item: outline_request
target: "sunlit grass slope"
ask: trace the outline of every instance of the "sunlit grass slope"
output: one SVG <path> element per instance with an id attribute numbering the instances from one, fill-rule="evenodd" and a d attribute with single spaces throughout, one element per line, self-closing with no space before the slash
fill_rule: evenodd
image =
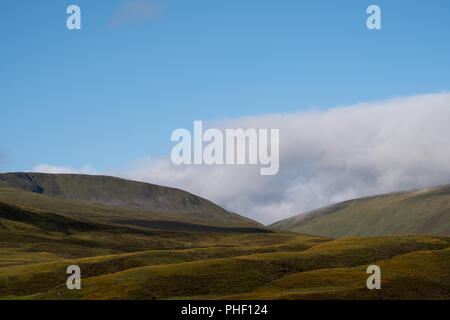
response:
<path id="1" fill-rule="evenodd" d="M 423 190 L 390 194 L 347 201 L 318 210 L 290 218 L 274 223 L 270 227 L 282 230 L 310 234 L 334 237 L 365 236 L 375 236 L 395 234 L 423 234 L 450 235 L 450 186 L 446 186 Z"/>
<path id="2" fill-rule="evenodd" d="M 267 285 L 248 293 L 225 297 L 231 299 L 357 299 L 450 299 L 450 248 L 441 250 L 414 252 L 396 256 L 390 259 L 373 262 L 382 269 L 381 284 L 381 290 L 368 290 L 365 284 L 368 275 L 365 273 L 367 265 L 349 268 L 328 268 L 293 274 L 279 278 Z"/>
<path id="3" fill-rule="evenodd" d="M 235 247 L 223 247 L 180 250 L 163 250 L 101 256 L 93 258 L 63 260 L 2 268 L 0 279 L 0 295 L 5 298 L 50 299 L 182 299 L 193 298 L 216 299 L 254 299 L 271 299 L 322 298 L 326 299 L 361 298 L 450 298 L 449 293 L 450 280 L 448 266 L 450 237 L 404 236 L 373 238 L 353 238 L 333 240 L 291 235 L 283 235 L 277 238 L 274 234 L 254 234 L 256 246 L 238 246 L 240 236 L 223 235 L 230 244 L 235 240 Z M 365 288 L 366 275 L 365 270 L 367 264 L 380 264 L 383 276 L 383 290 L 374 293 Z M 79 264 L 84 274 L 82 290 L 68 290 L 65 285 L 65 267 L 71 264 Z M 267 245 L 260 241 L 264 237 L 272 237 L 277 244 Z"/>

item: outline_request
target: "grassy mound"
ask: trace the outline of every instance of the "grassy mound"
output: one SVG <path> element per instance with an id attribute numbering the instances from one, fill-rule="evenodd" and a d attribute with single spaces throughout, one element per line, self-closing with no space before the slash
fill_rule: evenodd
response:
<path id="1" fill-rule="evenodd" d="M 267 239 L 254 246 L 239 246 L 239 235 L 224 235 L 223 243 L 236 241 L 234 247 L 201 248 L 182 250 L 160 250 L 101 256 L 81 259 L 29 264 L 1 268 L 0 285 L 0 296 L 8 298 L 59 299 L 182 299 L 193 298 L 216 299 L 295 299 L 398 298 L 448 298 L 450 238 L 426 236 L 397 236 L 393 237 L 341 239 L 333 240 L 292 235 L 283 235 L 277 238 L 269 234 L 245 235 L 256 240 L 271 236 L 278 244 L 263 244 Z M 381 267 L 383 288 L 379 291 L 370 291 L 364 286 L 368 276 L 365 272 L 367 265 L 374 263 Z M 65 268 L 72 264 L 80 265 L 83 274 L 82 290 L 67 290 Z"/>

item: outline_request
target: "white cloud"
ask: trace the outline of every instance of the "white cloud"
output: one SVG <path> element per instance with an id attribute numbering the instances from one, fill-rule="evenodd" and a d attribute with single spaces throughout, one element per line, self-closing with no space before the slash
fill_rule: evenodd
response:
<path id="1" fill-rule="evenodd" d="M 84 174 L 94 174 L 96 173 L 95 169 L 90 166 L 85 166 L 79 169 L 76 169 L 71 167 L 55 166 L 44 164 L 39 164 L 32 169 L 31 172 L 48 173 L 59 174 L 63 173 Z"/>
<path id="2" fill-rule="evenodd" d="M 183 188 L 223 205 L 229 209 L 263 222 L 268 223 L 332 203 L 358 197 L 407 189 L 418 188 L 450 183 L 450 93 L 413 96 L 332 109 L 325 111 L 302 112 L 291 114 L 272 114 L 225 121 L 221 126 L 231 128 L 280 128 L 280 172 L 274 176 L 260 176 L 258 166 L 173 166 L 169 160 L 145 159 L 135 162 L 131 168 L 120 175 L 130 178 Z"/>
<path id="3" fill-rule="evenodd" d="M 413 96 L 320 111 L 301 112 L 290 114 L 273 114 L 223 121 L 213 125 L 225 128 L 280 128 L 280 170 L 276 176 L 260 176 L 258 166 L 174 166 L 169 159 L 140 159 L 117 171 L 107 173 L 128 178 L 181 188 L 202 196 L 224 206 L 228 209 L 265 223 L 271 222 L 336 202 L 358 197 L 407 189 L 419 188 L 450 183 L 450 93 Z"/>

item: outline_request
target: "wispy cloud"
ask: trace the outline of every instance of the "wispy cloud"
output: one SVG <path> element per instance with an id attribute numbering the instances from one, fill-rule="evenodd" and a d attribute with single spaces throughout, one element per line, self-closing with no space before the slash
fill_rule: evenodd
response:
<path id="1" fill-rule="evenodd" d="M 85 166 L 79 169 L 77 169 L 70 167 L 58 166 L 54 166 L 45 164 L 41 164 L 36 166 L 30 171 L 34 172 L 47 173 L 55 173 L 53 174 L 64 173 L 85 174 L 95 174 L 96 172 L 94 168 L 90 166 Z"/>
<path id="2" fill-rule="evenodd" d="M 155 1 L 147 0 L 128 0 L 121 4 L 117 9 L 114 14 L 109 21 L 108 24 L 113 27 L 130 24 L 138 23 L 142 23 L 156 17 L 160 11 L 161 5 L 156 3 Z"/>
<path id="3" fill-rule="evenodd" d="M 415 96 L 337 108 L 324 111 L 304 112 L 289 114 L 273 114 L 230 120 L 220 126 L 231 128 L 280 128 L 280 172 L 274 176 L 260 176 L 258 166 L 174 166 L 169 159 L 141 159 L 133 162 L 127 168 L 107 173 L 128 178 L 182 188 L 210 199 L 234 211 L 263 222 L 268 223 L 332 203 L 358 197 L 407 189 L 426 187 L 450 183 L 450 93 Z"/>

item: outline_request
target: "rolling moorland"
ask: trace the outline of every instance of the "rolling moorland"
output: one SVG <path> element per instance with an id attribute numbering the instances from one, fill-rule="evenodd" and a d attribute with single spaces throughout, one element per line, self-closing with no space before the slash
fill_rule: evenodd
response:
<path id="1" fill-rule="evenodd" d="M 450 299 L 450 238 L 446 229 L 430 228 L 425 224 L 419 229 L 387 229 L 376 234 L 360 234 L 366 237 L 352 237 L 356 234 L 328 236 L 312 235 L 276 230 L 273 225 L 268 228 L 256 222 L 225 210 L 206 200 L 181 190 L 109 177 L 100 176 L 12 173 L 0 175 L 0 299 Z M 440 197 L 435 188 L 432 196 L 420 198 L 402 193 L 380 197 L 398 197 L 417 201 L 403 210 L 416 214 L 411 208 L 428 208 L 429 216 L 448 217 L 449 203 L 444 201 L 447 188 L 443 188 Z M 382 290 L 368 290 L 366 286 L 366 267 L 371 264 L 380 265 L 382 272 Z M 66 268 L 74 264 L 80 266 L 82 274 L 82 290 L 68 290 Z M 400 199 L 388 201 L 378 215 L 390 211 L 395 216 L 402 204 Z M 370 204 L 359 212 L 364 217 Z M 402 225 L 403 214 L 399 214 L 398 224 Z M 330 224 L 330 232 L 336 232 Z"/>

